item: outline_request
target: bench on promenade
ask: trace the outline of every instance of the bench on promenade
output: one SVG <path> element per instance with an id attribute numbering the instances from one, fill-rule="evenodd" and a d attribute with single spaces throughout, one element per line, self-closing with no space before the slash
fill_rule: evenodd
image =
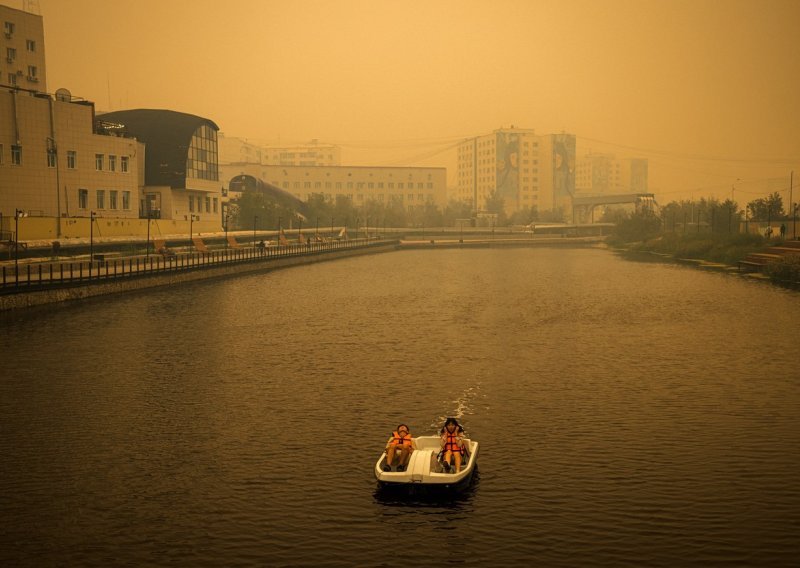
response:
<path id="1" fill-rule="evenodd" d="M 208 247 L 200 237 L 192 237 L 192 242 L 196 250 L 203 253 L 208 253 L 209 251 Z"/>
<path id="2" fill-rule="evenodd" d="M 156 253 L 161 255 L 165 259 L 170 258 L 174 258 L 177 256 L 175 252 L 168 248 L 165 241 L 158 239 L 154 239 L 154 247 Z"/>

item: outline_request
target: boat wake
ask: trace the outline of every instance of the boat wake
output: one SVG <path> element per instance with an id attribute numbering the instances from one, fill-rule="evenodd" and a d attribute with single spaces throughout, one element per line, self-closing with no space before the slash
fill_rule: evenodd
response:
<path id="1" fill-rule="evenodd" d="M 474 402 L 480 395 L 480 384 L 468 388 L 463 391 L 460 396 L 453 401 L 444 401 L 445 408 L 453 408 L 452 412 L 435 418 L 431 424 L 432 430 L 438 430 L 448 417 L 453 417 L 461 422 L 462 417 L 474 414 Z"/>

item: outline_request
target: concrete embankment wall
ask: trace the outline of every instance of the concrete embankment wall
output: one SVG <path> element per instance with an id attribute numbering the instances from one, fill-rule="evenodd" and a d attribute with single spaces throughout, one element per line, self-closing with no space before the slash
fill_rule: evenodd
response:
<path id="1" fill-rule="evenodd" d="M 192 270 L 169 272 L 144 276 L 95 282 L 74 287 L 20 292 L 14 294 L 0 295 L 0 311 L 9 310 L 83 299 L 98 296 L 122 293 L 175 284 L 234 276 L 252 273 L 260 273 L 282 268 L 332 260 L 347 257 L 393 251 L 399 247 L 395 242 L 384 245 L 360 248 L 337 250 L 284 258 L 274 258 L 232 265 L 222 265 L 214 267 Z"/>

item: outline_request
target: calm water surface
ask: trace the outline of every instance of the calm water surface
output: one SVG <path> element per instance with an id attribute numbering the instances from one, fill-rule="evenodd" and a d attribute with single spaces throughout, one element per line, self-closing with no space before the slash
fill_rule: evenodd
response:
<path id="1" fill-rule="evenodd" d="M 741 279 L 669 265 L 628 262 L 599 249 L 400 251 L 17 314 L 2 318 L 2 361 L 0 387 L 0 565 L 226 565 L 381 566 L 441 564 L 575 566 L 789 566 L 800 556 L 800 373 L 798 369 L 800 294 Z M 482 447 L 476 484 L 458 499 L 434 500 L 377 493 L 372 467 L 395 424 L 407 421 L 415 434 L 430 434 L 446 415 L 457 415 Z"/>

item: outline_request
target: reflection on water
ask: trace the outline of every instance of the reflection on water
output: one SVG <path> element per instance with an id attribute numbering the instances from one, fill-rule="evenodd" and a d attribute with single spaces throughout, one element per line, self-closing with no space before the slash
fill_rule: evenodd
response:
<path id="1" fill-rule="evenodd" d="M 419 565 L 441 563 L 448 539 L 457 539 L 462 553 L 451 560 L 479 565 L 537 564 L 559 566 L 790 565 L 800 554 L 795 533 L 800 521 L 799 381 L 795 338 L 800 309 L 797 293 L 678 266 L 627 262 L 601 250 L 497 250 L 404 251 L 84 302 L 66 307 L 3 315 L 3 357 L 0 385 L 3 526 L 0 535 L 0 562 L 4 565 L 388 565 L 398 560 L 385 556 L 388 544 L 408 542 L 404 562 Z M 415 435 L 434 434 L 452 414 L 481 445 L 480 478 L 455 498 L 388 494 L 377 490 L 372 468 L 394 426 L 405 421 Z"/>

